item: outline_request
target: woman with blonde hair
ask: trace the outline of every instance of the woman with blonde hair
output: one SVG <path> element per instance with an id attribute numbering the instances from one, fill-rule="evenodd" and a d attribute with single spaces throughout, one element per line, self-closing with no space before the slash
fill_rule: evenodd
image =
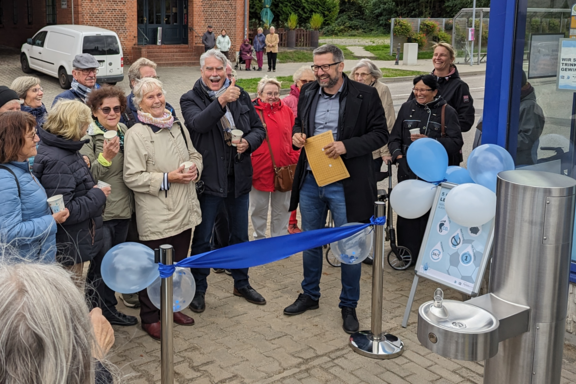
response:
<path id="1" fill-rule="evenodd" d="M 79 281 L 82 275 L 82 267 L 84 262 L 92 260 L 102 245 L 102 212 L 111 189 L 108 187 L 98 188 L 86 163 L 79 152 L 85 143 L 81 138 L 85 136 L 89 125 L 92 121 L 91 111 L 86 105 L 78 101 L 63 101 L 57 103 L 43 126 L 38 132 L 41 140 L 34 163 L 33 172 L 45 189 L 48 197 L 62 195 L 65 206 L 71 214 L 65 223 L 59 224 L 56 239 L 58 249 L 56 260 L 74 272 Z"/>
<path id="2" fill-rule="evenodd" d="M 38 128 L 42 126 L 47 117 L 48 113 L 45 106 L 42 101 L 44 93 L 43 94 L 43 89 L 40 84 L 40 79 L 33 76 L 22 76 L 15 79 L 12 83 L 10 88 L 16 92 L 23 103 L 21 105 L 21 110 L 29 113 L 33 115 L 36 121 Z"/>

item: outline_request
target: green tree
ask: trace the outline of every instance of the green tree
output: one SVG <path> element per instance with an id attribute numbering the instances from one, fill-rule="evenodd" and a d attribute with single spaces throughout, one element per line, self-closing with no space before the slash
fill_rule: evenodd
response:
<path id="1" fill-rule="evenodd" d="M 339 0 L 302 0 L 303 7 L 307 15 L 302 18 L 299 17 L 300 20 L 309 20 L 313 13 L 317 13 L 321 14 L 324 18 L 323 26 L 328 26 L 332 24 L 335 20 L 338 15 L 340 2 Z"/>

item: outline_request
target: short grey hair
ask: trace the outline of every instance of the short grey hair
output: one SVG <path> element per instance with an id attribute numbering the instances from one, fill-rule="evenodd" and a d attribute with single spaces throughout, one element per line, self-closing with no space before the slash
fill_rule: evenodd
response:
<path id="1" fill-rule="evenodd" d="M 295 73 L 293 75 L 293 79 L 294 83 L 297 83 L 303 75 L 306 72 L 310 72 L 313 76 L 314 74 L 309 65 L 304 65 L 297 69 Z"/>
<path id="2" fill-rule="evenodd" d="M 372 60 L 368 59 L 364 58 L 366 59 L 361 59 L 355 66 L 352 70 L 350 76 L 352 79 L 354 75 L 357 70 L 363 67 L 367 68 L 371 76 L 373 76 L 375 80 L 381 79 L 383 75 L 381 70 L 376 66 Z"/>
<path id="3" fill-rule="evenodd" d="M 331 44 L 325 44 L 313 50 L 313 56 L 321 55 L 325 54 L 332 53 L 333 55 L 334 62 L 343 62 L 344 60 L 344 55 L 342 50 L 336 46 Z"/>
<path id="4" fill-rule="evenodd" d="M 146 58 L 142 57 L 137 60 L 129 67 L 128 74 L 130 86 L 132 89 L 132 81 L 136 81 L 141 79 L 140 69 L 143 67 L 150 67 L 156 69 L 158 64 Z"/>
<path id="5" fill-rule="evenodd" d="M 204 67 L 206 58 L 211 57 L 215 58 L 222 62 L 224 69 L 228 64 L 228 60 L 224 54 L 220 51 L 215 49 L 211 49 L 203 53 L 200 57 L 200 67 L 202 68 Z"/>
<path id="6" fill-rule="evenodd" d="M 32 76 L 22 76 L 15 79 L 11 84 L 10 88 L 15 91 L 20 99 L 25 99 L 28 91 L 30 89 L 34 86 L 40 84 L 40 79 L 36 77 Z"/>
<path id="7" fill-rule="evenodd" d="M 264 89 L 267 84 L 273 84 L 277 86 L 279 91 L 280 91 L 281 87 L 281 82 L 279 81 L 275 78 L 269 78 L 265 75 L 259 82 L 257 86 L 257 91 L 258 95 L 261 95 Z"/>
<path id="8" fill-rule="evenodd" d="M 163 87 L 163 83 L 159 80 L 154 78 L 144 78 L 137 81 L 135 85 L 133 90 L 134 98 L 133 100 L 138 109 L 140 109 L 140 104 L 146 94 L 158 88 L 165 94 L 166 93 Z"/>

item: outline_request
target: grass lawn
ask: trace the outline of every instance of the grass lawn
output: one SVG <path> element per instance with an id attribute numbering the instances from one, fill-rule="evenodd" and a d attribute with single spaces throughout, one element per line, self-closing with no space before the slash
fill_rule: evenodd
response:
<path id="1" fill-rule="evenodd" d="M 287 51 L 279 52 L 277 57 L 278 63 L 301 62 L 312 62 L 312 51 L 304 50 L 295 50 L 293 51 Z"/>
<path id="2" fill-rule="evenodd" d="M 261 78 L 252 78 L 250 79 L 237 79 L 236 84 L 242 88 L 249 93 L 257 93 L 257 85 Z M 289 89 L 293 81 L 292 76 L 280 76 L 276 79 L 282 83 L 282 89 Z"/>
<path id="3" fill-rule="evenodd" d="M 383 45 L 372 45 L 364 46 L 364 49 L 374 54 L 378 60 L 387 60 L 387 61 L 396 59 L 395 54 L 390 56 L 390 47 L 387 43 Z M 431 59 L 433 55 L 433 51 L 418 51 L 418 59 Z M 401 61 L 403 54 L 401 52 L 400 57 Z"/>

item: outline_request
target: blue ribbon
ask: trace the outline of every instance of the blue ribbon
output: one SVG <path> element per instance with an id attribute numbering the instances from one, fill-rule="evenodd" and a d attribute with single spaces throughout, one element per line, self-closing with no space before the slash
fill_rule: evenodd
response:
<path id="1" fill-rule="evenodd" d="M 241 243 L 196 255 L 187 258 L 173 265 L 165 265 L 159 262 L 160 277 L 165 278 L 170 277 L 174 272 L 176 267 L 195 268 L 210 268 L 235 269 L 248 268 L 266 264 L 283 259 L 305 250 L 322 246 L 351 236 L 369 226 L 385 224 L 387 218 L 383 217 L 371 217 L 370 223 L 331 228 L 326 228 L 294 234 Z"/>

